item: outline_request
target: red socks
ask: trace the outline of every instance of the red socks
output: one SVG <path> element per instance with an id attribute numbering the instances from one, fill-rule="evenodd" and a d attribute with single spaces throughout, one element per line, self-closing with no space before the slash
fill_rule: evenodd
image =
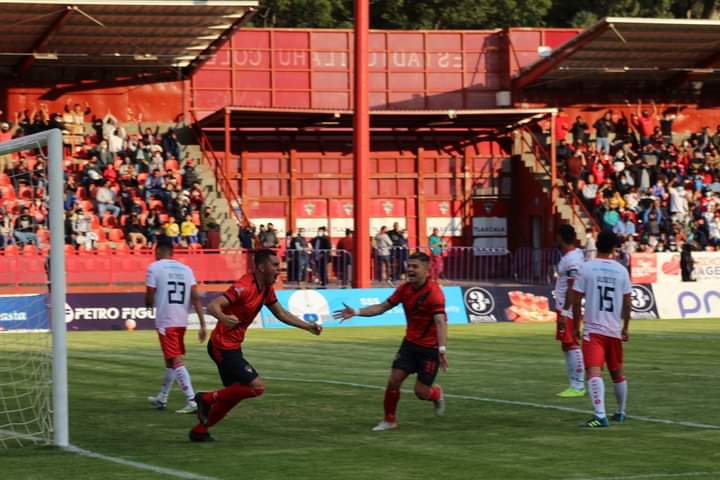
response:
<path id="1" fill-rule="evenodd" d="M 431 388 L 430 393 L 428 399 L 430 401 L 435 401 L 439 400 L 442 394 L 442 390 L 440 386 L 436 385 Z"/>
<path id="2" fill-rule="evenodd" d="M 386 389 L 384 399 L 385 421 L 392 423 L 396 422 L 396 411 L 400 396 L 400 389 Z"/>
<path id="3" fill-rule="evenodd" d="M 226 416 L 229 411 L 239 403 L 243 399 L 261 396 L 264 392 L 264 387 L 252 387 L 248 385 L 236 384 L 232 385 L 214 392 L 208 392 L 204 394 L 203 399 L 207 404 L 212 405 L 208 415 L 208 427 L 216 424 Z"/>

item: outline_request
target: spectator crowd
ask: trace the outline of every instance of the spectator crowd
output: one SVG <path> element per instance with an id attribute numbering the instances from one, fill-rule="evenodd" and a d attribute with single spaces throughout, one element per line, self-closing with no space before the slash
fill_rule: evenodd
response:
<path id="1" fill-rule="evenodd" d="M 715 251 L 720 245 L 720 125 L 713 132 L 708 126 L 684 138 L 675 133 L 672 127 L 680 108 L 667 108 L 661 114 L 653 101 L 649 106 L 638 102 L 634 108 L 628 103 L 633 112 L 628 119 L 624 111 L 608 110 L 589 123 L 581 114 L 572 122 L 561 112 L 556 123 L 557 158 L 565 176 L 567 189 L 572 191 L 587 209 L 599 229 L 615 232 L 622 240 L 624 253 L 679 251 L 686 245 L 695 250 Z"/>
<path id="2" fill-rule="evenodd" d="M 75 249 L 91 251 L 102 245 L 109 245 L 120 250 L 150 248 L 160 236 L 167 236 L 177 245 L 189 248 L 219 248 L 219 225 L 205 201 L 199 175 L 192 159 L 183 160 L 182 147 L 175 131 L 171 128 L 164 132 L 142 125 L 142 114 L 137 117 L 138 134 L 129 134 L 110 111 L 102 118 L 95 117 L 89 105 L 72 104 L 68 99 L 63 112 L 51 113 L 45 104 L 14 114 L 12 123 L 7 121 L 0 123 L 0 142 L 54 128 L 63 130 L 65 187 L 64 196 L 65 220 L 65 243 Z M 47 222 L 48 208 L 45 194 L 47 187 L 46 159 L 44 152 L 36 149 L 0 156 L 0 247 L 29 248 L 46 247 L 49 239 Z"/>

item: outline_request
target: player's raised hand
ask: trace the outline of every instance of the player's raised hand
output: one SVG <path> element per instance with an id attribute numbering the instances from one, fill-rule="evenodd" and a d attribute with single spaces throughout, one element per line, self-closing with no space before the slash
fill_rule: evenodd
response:
<path id="1" fill-rule="evenodd" d="M 439 356 L 440 362 L 440 366 L 443 372 L 447 372 L 448 366 L 447 353 L 440 353 Z"/>
<path id="2" fill-rule="evenodd" d="M 320 335 L 323 329 L 322 325 L 318 323 L 314 322 L 310 323 L 309 324 L 308 331 L 313 334 L 316 335 Z"/>
<path id="3" fill-rule="evenodd" d="M 340 323 L 351 318 L 355 315 L 355 309 L 349 306 L 343 302 L 344 309 L 333 311 L 333 318 L 336 320 L 340 320 Z"/>
<path id="4" fill-rule="evenodd" d="M 198 338 L 200 343 L 203 343 L 205 340 L 207 336 L 207 331 L 205 327 L 201 326 L 198 332 Z"/>

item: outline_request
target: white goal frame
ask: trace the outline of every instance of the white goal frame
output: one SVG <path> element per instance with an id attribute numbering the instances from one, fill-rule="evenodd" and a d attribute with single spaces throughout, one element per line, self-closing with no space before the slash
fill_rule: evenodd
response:
<path id="1" fill-rule="evenodd" d="M 67 358 L 65 312 L 66 295 L 64 237 L 64 208 L 63 201 L 64 187 L 63 172 L 64 162 L 62 133 L 58 128 L 0 143 L 0 156 L 23 150 L 47 146 L 48 150 L 48 188 L 49 192 L 48 215 L 50 238 L 49 288 L 50 292 L 50 329 L 52 337 L 52 382 L 53 422 L 53 445 L 60 447 L 69 447 L 69 420 L 67 374 Z"/>

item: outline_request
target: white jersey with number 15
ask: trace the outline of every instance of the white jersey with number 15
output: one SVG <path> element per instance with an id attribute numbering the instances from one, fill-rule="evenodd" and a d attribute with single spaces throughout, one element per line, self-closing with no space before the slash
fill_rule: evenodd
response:
<path id="1" fill-rule="evenodd" d="M 191 289 L 196 283 L 192 270 L 187 266 L 173 259 L 162 259 L 154 262 L 148 267 L 146 285 L 156 289 L 154 298 L 156 311 L 155 325 L 157 329 L 172 327 L 187 327 L 191 295 Z"/>
<path id="2" fill-rule="evenodd" d="M 583 334 L 586 338 L 590 333 L 599 334 L 610 337 L 621 338 L 622 322 L 622 311 L 624 296 L 632 293 L 632 286 L 627 269 L 617 262 L 609 259 L 594 259 L 583 264 L 573 284 L 573 290 L 580 293 L 584 293 L 585 297 L 584 329 Z"/>

